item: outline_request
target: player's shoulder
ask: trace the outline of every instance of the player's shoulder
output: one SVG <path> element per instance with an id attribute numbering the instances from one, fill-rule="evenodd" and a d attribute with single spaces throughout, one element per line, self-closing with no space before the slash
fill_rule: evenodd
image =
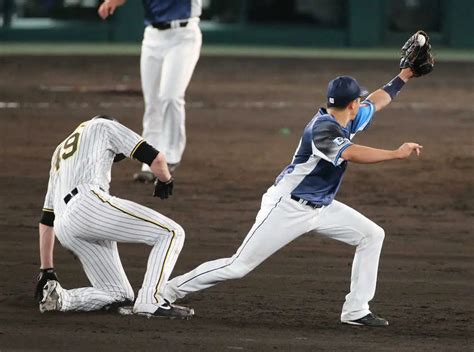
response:
<path id="1" fill-rule="evenodd" d="M 336 132 L 341 133 L 342 133 L 343 128 L 342 127 L 338 122 L 333 119 L 321 119 L 314 123 L 312 130 L 313 134 L 314 135 L 327 134 L 331 134 Z"/>
<path id="2" fill-rule="evenodd" d="M 342 127 L 324 108 L 321 108 L 312 121 L 311 130 L 312 140 L 320 139 L 324 139 L 334 135 L 344 135 Z"/>
<path id="3" fill-rule="evenodd" d="M 341 127 L 338 122 L 334 119 L 334 117 L 329 114 L 326 109 L 322 108 L 320 108 L 320 109 L 313 119 L 313 130 L 324 129 L 332 129 L 339 128 Z"/>
<path id="4" fill-rule="evenodd" d="M 361 119 L 366 120 L 370 120 L 373 116 L 375 114 L 376 110 L 375 104 L 371 101 L 367 99 L 362 102 L 361 102 L 359 110 L 357 115 L 355 119 L 356 121 Z"/>
<path id="5" fill-rule="evenodd" d="M 367 99 L 363 101 L 362 101 L 360 105 L 362 106 L 360 107 L 365 107 L 374 108 L 375 110 L 375 106 L 374 104 L 371 100 Z"/>
<path id="6" fill-rule="evenodd" d="M 116 119 L 109 117 L 105 115 L 99 115 L 94 117 L 90 120 L 86 122 L 91 129 L 100 129 L 104 131 L 115 131 L 123 126 Z"/>
<path id="7" fill-rule="evenodd" d="M 118 123 L 118 121 L 114 118 L 107 115 L 97 115 L 93 117 L 86 123 L 97 125 L 112 125 Z"/>

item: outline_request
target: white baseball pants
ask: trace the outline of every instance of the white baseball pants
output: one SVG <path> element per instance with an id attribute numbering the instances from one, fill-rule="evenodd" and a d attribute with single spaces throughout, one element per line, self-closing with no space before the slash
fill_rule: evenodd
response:
<path id="1" fill-rule="evenodd" d="M 160 151 L 165 153 L 168 163 L 173 164 L 179 163 L 185 148 L 186 141 L 185 118 L 185 92 L 191 78 L 200 54 L 202 39 L 198 18 L 189 19 L 186 27 L 171 28 L 166 30 L 159 30 L 151 26 L 146 27 L 142 44 L 141 57 L 141 80 L 145 106 L 145 110 L 143 118 L 143 138 Z M 142 170 L 146 171 L 150 170 L 148 165 L 143 164 Z"/>
<path id="2" fill-rule="evenodd" d="M 346 295 L 346 299 L 342 309 L 341 320 L 351 320 L 358 319 L 370 313 L 368 302 L 374 297 L 376 286 L 379 258 L 384 237 L 384 230 L 373 222 L 353 209 L 337 201 L 323 208 L 315 209 L 291 199 L 289 195 L 280 195 L 272 186 L 263 197 L 260 211 L 257 215 L 255 223 L 237 251 L 232 257 L 206 262 L 186 274 L 176 277 L 169 282 L 164 291 L 164 297 L 172 302 L 189 294 L 212 286 L 221 281 L 240 278 L 246 275 L 274 253 L 287 244 L 303 234 L 313 230 L 322 235 L 356 246 L 352 269 L 350 293 Z"/>
<path id="3" fill-rule="evenodd" d="M 117 243 L 142 243 L 152 246 L 143 283 L 136 300 L 134 310 L 141 312 L 154 312 L 159 305 L 164 303 L 162 291 L 175 264 L 184 243 L 184 231 L 180 225 L 155 211 L 130 201 L 111 196 L 97 188 L 79 186 L 79 193 L 70 200 L 64 213 L 55 220 L 55 233 L 62 245 L 73 252 L 81 262 L 92 287 L 65 290 L 62 296 L 62 311 L 86 311 L 97 310 L 112 303 L 134 299 L 134 293 L 122 266 L 117 248 Z"/>

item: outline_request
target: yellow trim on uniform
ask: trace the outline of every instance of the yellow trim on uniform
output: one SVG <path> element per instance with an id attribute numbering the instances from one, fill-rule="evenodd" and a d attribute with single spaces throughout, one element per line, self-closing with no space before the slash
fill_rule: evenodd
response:
<path id="1" fill-rule="evenodd" d="M 176 234 L 174 230 L 171 230 L 165 226 L 155 221 L 131 213 L 118 207 L 110 202 L 111 201 L 106 200 L 93 190 L 91 190 L 93 194 L 97 196 L 101 201 L 108 204 L 114 208 L 124 213 L 136 218 L 153 224 L 172 233 L 172 238 L 169 246 L 166 252 L 165 258 L 163 262 L 162 268 L 158 280 L 158 282 L 155 287 L 155 291 L 154 296 L 158 301 L 158 288 L 162 280 L 163 276 L 164 267 L 169 255 L 171 247 L 172 247 L 176 237 Z"/>
<path id="2" fill-rule="evenodd" d="M 42 211 L 51 212 L 55 213 L 54 212 L 54 210 L 52 209 L 47 208 L 43 208 Z"/>
<path id="3" fill-rule="evenodd" d="M 174 241 L 176 236 L 175 231 L 172 231 L 172 238 L 169 246 L 166 253 L 165 258 L 163 262 L 162 269 L 159 276 L 158 283 L 156 284 L 154 296 L 157 301 L 159 301 L 158 294 L 158 287 L 160 286 L 162 279 L 165 263 L 167 262 L 169 253 Z"/>
<path id="4" fill-rule="evenodd" d="M 150 219 L 145 218 L 129 212 L 125 210 L 118 207 L 110 202 L 111 201 L 106 200 L 101 196 L 93 190 L 91 190 L 101 201 L 110 205 L 114 208 L 124 213 L 136 218 L 153 224 L 169 232 L 174 232 L 165 226 L 157 222 Z"/>
<path id="5" fill-rule="evenodd" d="M 132 151 L 130 155 L 130 158 L 134 158 L 134 154 L 139 147 L 139 146 L 145 142 L 145 140 L 141 140 L 141 141 L 137 143 L 137 144 Z"/>

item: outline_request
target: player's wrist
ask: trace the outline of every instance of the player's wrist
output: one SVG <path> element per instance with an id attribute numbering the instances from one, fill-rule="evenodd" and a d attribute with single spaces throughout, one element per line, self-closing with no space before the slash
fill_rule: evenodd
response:
<path id="1" fill-rule="evenodd" d="M 50 266 L 46 267 L 40 267 L 40 272 L 54 272 L 54 267 Z"/>
<path id="2" fill-rule="evenodd" d="M 408 80 L 414 76 L 413 71 L 412 72 L 411 68 L 404 68 L 406 69 L 402 69 L 399 74 L 398 77 L 404 81 L 405 83 L 409 81 Z"/>
<path id="3" fill-rule="evenodd" d="M 171 176 L 167 178 L 166 177 L 164 178 L 157 177 L 158 182 L 160 182 L 164 184 L 168 184 L 174 181 L 174 178 Z"/>
<path id="4" fill-rule="evenodd" d="M 402 89 L 406 82 L 400 76 L 400 75 L 395 76 L 391 81 L 384 85 L 381 89 L 385 91 L 389 95 L 392 100 L 398 95 L 401 89 Z"/>
<path id="5" fill-rule="evenodd" d="M 401 148 L 399 148 L 397 149 L 392 151 L 392 158 L 395 159 L 402 159 L 404 158 Z"/>

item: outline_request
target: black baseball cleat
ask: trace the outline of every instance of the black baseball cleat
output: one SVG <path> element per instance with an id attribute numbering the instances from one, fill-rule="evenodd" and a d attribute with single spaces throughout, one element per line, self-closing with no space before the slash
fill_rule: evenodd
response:
<path id="1" fill-rule="evenodd" d="M 385 327 L 389 325 L 388 321 L 385 319 L 381 317 L 379 317 L 372 313 L 370 313 L 365 316 L 359 319 L 342 321 L 343 324 L 346 324 L 360 326 L 381 327 Z"/>
<path id="2" fill-rule="evenodd" d="M 154 182 L 156 178 L 152 172 L 148 171 L 142 171 L 135 173 L 133 176 L 133 180 L 136 182 L 148 184 Z"/>
<path id="3" fill-rule="evenodd" d="M 187 320 L 192 318 L 194 315 L 194 309 L 181 306 L 168 303 L 165 303 L 159 307 L 156 311 L 152 313 L 148 312 L 136 312 L 136 314 L 145 316 L 149 318 L 155 317 L 173 319 L 183 319 Z"/>
<path id="4" fill-rule="evenodd" d="M 133 301 L 126 299 L 126 300 L 115 302 L 105 306 L 100 310 L 114 313 L 118 313 L 124 315 L 129 315 L 121 312 L 123 309 L 127 310 L 131 312 L 133 307 Z"/>

